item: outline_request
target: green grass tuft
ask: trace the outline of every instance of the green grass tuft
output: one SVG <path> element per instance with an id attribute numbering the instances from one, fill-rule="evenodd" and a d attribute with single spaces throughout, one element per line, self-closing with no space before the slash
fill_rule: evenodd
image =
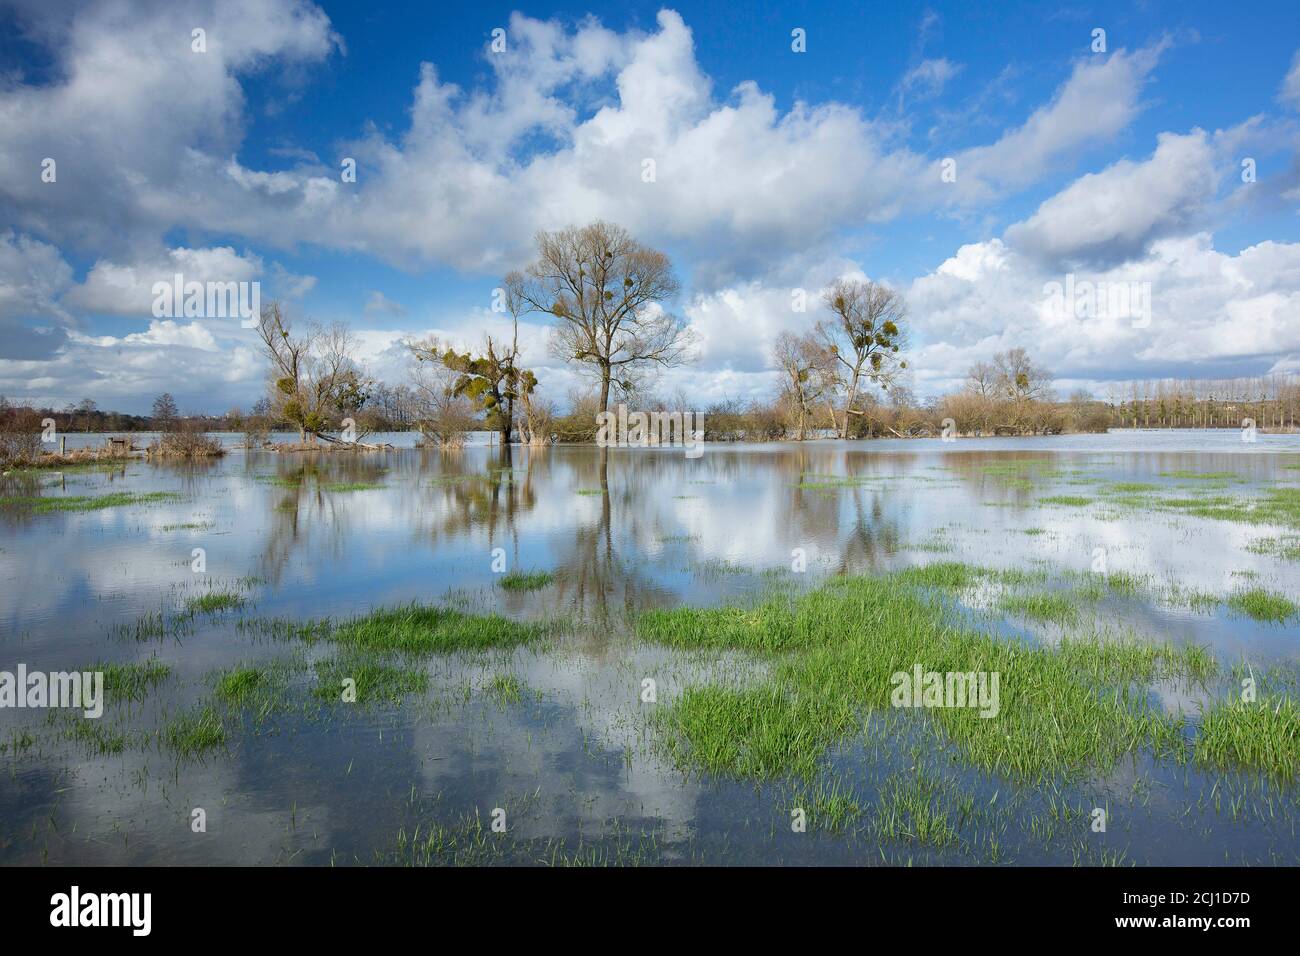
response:
<path id="1" fill-rule="evenodd" d="M 163 741 L 183 757 L 199 756 L 213 749 L 224 747 L 226 742 L 226 731 L 222 715 L 210 706 L 205 706 L 175 715 L 163 728 L 161 732 Z"/>
<path id="2" fill-rule="evenodd" d="M 1277 779 L 1294 780 L 1300 772 L 1300 706 L 1288 696 L 1249 703 L 1237 700 L 1213 707 L 1203 715 L 1195 745 L 1195 755 L 1198 763 L 1221 770 L 1262 769 Z"/>
<path id="3" fill-rule="evenodd" d="M 1093 503 L 1094 499 L 1083 496 L 1071 495 L 1055 495 L 1042 497 L 1038 499 L 1039 503 L 1082 507 Z"/>
<path id="4" fill-rule="evenodd" d="M 502 589 L 512 591 L 533 591 L 542 589 L 554 580 L 554 575 L 548 572 L 540 571 L 523 572 L 517 571 L 512 571 L 500 578 L 497 583 Z"/>
<path id="5" fill-rule="evenodd" d="M 1300 607 L 1284 596 L 1270 592 L 1261 588 L 1256 588 L 1231 594 L 1227 602 L 1230 608 L 1255 620 L 1280 623 L 1290 620 L 1300 613 Z"/>
<path id="6" fill-rule="evenodd" d="M 407 695 L 424 692 L 428 688 L 429 676 L 422 668 L 394 666 L 377 661 L 357 659 L 337 659 L 318 662 L 315 668 L 319 682 L 314 694 L 320 699 L 340 703 L 344 701 L 345 681 L 355 681 L 355 703 L 365 705 L 383 703 L 398 705 Z"/>
<path id="7" fill-rule="evenodd" d="M 498 615 L 471 615 L 449 608 L 412 603 L 401 607 L 376 610 L 367 615 L 340 623 L 332 632 L 332 639 L 343 646 L 360 650 L 436 653 L 514 646 L 535 640 L 545 632 L 545 625 L 514 621 Z"/>
<path id="8" fill-rule="evenodd" d="M 927 672 L 1000 674 L 999 714 L 984 719 L 976 708 L 916 709 L 975 766 L 1019 779 L 1106 771 L 1125 755 L 1143 747 L 1158 755 L 1186 756 L 1181 721 L 1154 707 L 1145 688 L 1132 686 L 1132 678 L 1166 671 L 1199 672 L 1214 667 L 1202 650 L 1147 652 L 1098 642 L 1077 643 L 1067 653 L 982 632 L 962 622 L 923 589 L 904 583 L 916 576 L 905 572 L 892 576 L 838 579 L 795 600 L 768 600 L 751 609 L 727 608 L 645 612 L 637 622 L 643 639 L 684 647 L 778 651 L 767 679 L 754 687 L 690 687 L 656 714 L 666 747 L 677 763 L 728 775 L 765 777 L 809 773 L 829 746 L 845 735 L 862 713 L 891 707 L 892 676 L 920 663 Z M 969 574 L 951 565 L 934 580 L 965 582 Z"/>
<path id="9" fill-rule="evenodd" d="M 525 686 L 518 677 L 508 674 L 495 674 L 487 683 L 485 687 L 486 691 L 503 703 L 516 704 L 522 702 Z"/>
<path id="10" fill-rule="evenodd" d="M 201 613 L 212 614 L 244 606 L 245 600 L 241 595 L 231 592 L 209 592 L 209 593 L 188 599 L 185 605 L 187 611 L 191 613 Z"/>
<path id="11" fill-rule="evenodd" d="M 98 663 L 86 669 L 90 671 L 101 671 L 104 676 L 104 693 L 108 701 L 129 700 L 137 701 L 142 700 L 149 690 L 166 679 L 171 673 L 171 667 L 156 660 L 152 659 L 143 662 L 123 663 Z"/>
<path id="12" fill-rule="evenodd" d="M 57 497 L 23 496 L 0 497 L 0 507 L 28 509 L 36 513 L 67 512 L 84 512 L 108 508 L 175 500 L 181 499 L 179 494 L 163 492 L 139 493 L 116 492 L 97 496 L 63 496 Z"/>

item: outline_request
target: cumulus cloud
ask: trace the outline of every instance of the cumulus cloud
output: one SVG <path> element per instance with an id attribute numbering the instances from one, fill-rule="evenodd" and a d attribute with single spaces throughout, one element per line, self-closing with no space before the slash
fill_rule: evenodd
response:
<path id="1" fill-rule="evenodd" d="M 21 84 L 0 93 L 0 163 L 33 172 L 0 183 L 0 203 L 28 233 L 77 246 L 149 245 L 176 226 L 242 236 L 286 247 L 306 243 L 369 254 L 412 269 L 444 263 L 473 273 L 501 271 L 521 261 L 536 230 L 599 218 L 616 220 L 650 241 L 676 243 L 699 261 L 697 282 L 714 285 L 755 276 L 789 255 L 868 222 L 884 222 L 905 211 L 989 201 L 1116 133 L 1135 116 L 1140 88 L 1163 47 L 1080 61 L 1049 103 L 993 144 L 961 152 L 955 189 L 932 176 L 935 160 L 893 143 L 894 130 L 846 104 L 797 102 L 784 113 L 756 81 L 719 92 L 697 63 L 691 30 L 677 12 L 662 10 L 653 31 L 614 33 L 590 17 L 572 27 L 515 14 L 510 18 L 506 53 L 483 53 L 493 82 L 469 91 L 442 79 L 435 64 L 421 64 L 405 130 L 394 138 L 371 126 L 339 148 L 358 163 L 357 183 L 342 183 L 337 170 L 292 147 L 278 150 L 288 169 L 255 169 L 237 157 L 246 109 L 240 76 L 269 63 L 320 63 L 341 45 L 323 12 L 301 0 L 245 1 L 216 8 L 182 2 L 131 14 L 130 30 L 117 4 L 93 4 L 71 19 L 57 51 L 62 74 L 48 85 Z M 936 92 L 959 68 L 944 58 L 923 60 L 901 82 L 909 92 Z M 210 22 L 207 54 L 191 53 L 188 32 L 196 22 Z M 59 159 L 57 183 L 39 181 L 40 158 Z"/>
<path id="2" fill-rule="evenodd" d="M 1088 383 L 1176 375 L 1191 362 L 1203 370 L 1237 375 L 1248 361 L 1254 369 L 1270 368 L 1300 350 L 1300 244 L 1264 242 L 1232 255 L 1216 250 L 1208 233 L 1154 240 L 1145 256 L 1115 266 L 1062 275 L 996 239 L 967 245 L 933 272 L 915 280 L 907 294 L 925 341 L 913 357 L 924 390 L 938 393 L 958 386 L 969 364 L 1011 347 L 1024 346 L 1062 379 Z M 1048 286 L 1068 280 L 1082 291 L 1084 283 L 1150 291 L 1150 316 L 1135 305 L 1119 313 L 1102 306 L 1091 315 L 1055 309 Z"/>
<path id="3" fill-rule="evenodd" d="M 918 393 L 934 395 L 960 387 L 969 366 L 1005 349 L 1023 346 L 1067 383 L 1096 387 L 1107 381 L 1181 374 L 1193 366 L 1203 374 L 1232 375 L 1291 368 L 1300 349 L 1300 244 L 1264 241 L 1231 254 L 1216 249 L 1210 232 L 1189 228 L 1219 189 L 1217 141 L 1237 142 L 1237 130 L 1213 136 L 1197 130 L 1185 135 L 1162 134 L 1152 155 L 1142 162 L 1119 161 L 1099 173 L 1084 175 L 1042 203 L 1028 219 L 1010 226 L 1003 237 L 967 244 L 903 288 L 916 335 L 911 361 Z M 767 356 L 779 331 L 807 331 L 819 316 L 817 292 L 838 275 L 862 275 L 845 259 L 791 279 L 790 286 L 754 281 L 698 296 L 685 310 L 700 338 L 703 364 L 727 371 L 730 396 L 762 395 L 776 381 Z M 809 315 L 791 308 L 794 287 L 808 288 Z M 1072 292 L 1065 310 L 1052 295 L 1053 283 Z"/>
<path id="4" fill-rule="evenodd" d="M 1186 135 L 1162 134 L 1154 154 L 1143 163 L 1123 160 L 1098 173 L 1086 175 L 1043 203 L 1029 219 L 1006 230 L 1006 240 L 1020 251 L 1054 265 L 1114 265 L 1142 255 L 1154 238 L 1185 230 L 1214 196 L 1219 181 L 1215 152 L 1203 130 Z"/>
<path id="5" fill-rule="evenodd" d="M 3 356 L 30 360 L 44 358 L 54 353 L 66 339 L 65 326 L 73 324 L 74 318 L 59 303 L 59 298 L 72 283 L 73 271 L 57 248 L 26 236 L 17 235 L 11 230 L 0 234 L 0 338 L 3 342 Z"/>
<path id="6" fill-rule="evenodd" d="M 197 248 L 178 247 L 129 263 L 118 263 L 106 260 L 97 261 L 89 270 L 84 280 L 65 295 L 63 304 L 86 312 L 130 316 L 147 319 L 151 316 L 154 299 L 153 284 L 160 282 L 172 284 L 175 275 L 180 274 L 186 282 L 258 282 L 266 270 L 260 257 L 252 254 L 239 254 L 231 247 Z M 293 276 L 287 284 L 293 285 Z"/>
<path id="7" fill-rule="evenodd" d="M 105 2 L 72 6 L 36 5 L 20 9 L 16 22 L 32 41 L 43 44 L 54 59 L 51 81 L 12 84 L 0 91 L 0 166 L 8 171 L 0 190 L 0 208 L 18 228 L 77 248 L 94 250 L 124 243 L 151 242 L 177 223 L 201 224 L 202 206 L 214 200 L 210 158 L 229 154 L 239 147 L 245 98 L 238 76 L 273 63 L 315 62 L 324 58 L 338 45 L 324 12 L 302 0 L 231 0 L 214 8 L 209 3 L 156 1 L 129 5 Z M 193 52 L 190 32 L 201 23 L 206 30 L 207 52 Z M 42 160 L 55 160 L 55 181 L 42 181 Z"/>
<path id="8" fill-rule="evenodd" d="M 701 343 L 701 363 L 660 383 L 711 399 L 764 393 L 773 381 L 766 354 L 779 331 L 811 327 L 819 290 L 836 277 L 873 271 L 844 255 L 844 239 L 912 214 L 996 215 L 998 200 L 1071 171 L 1131 126 L 1168 41 L 1076 60 L 1038 107 L 979 146 L 928 155 L 900 142 L 900 126 L 845 102 L 796 100 L 786 109 L 755 79 L 718 90 L 696 57 L 695 36 L 679 13 L 663 9 L 650 30 L 611 31 L 592 16 L 570 24 L 511 15 L 505 53 L 481 52 L 486 81 L 466 88 L 449 81 L 434 63 L 413 64 L 406 124 L 347 131 L 327 160 L 293 143 L 278 143 L 264 169 L 241 148 L 250 112 L 245 78 L 279 69 L 298 80 L 345 51 L 327 16 L 307 0 L 159 0 L 130 8 L 103 0 L 75 6 L 24 4 L 15 11 L 20 30 L 51 55 L 48 76 L 9 75 L 0 87 L 0 167 L 19 172 L 0 180 L 0 218 L 14 227 L 0 237 L 0 390 L 12 395 L 94 394 L 102 405 L 139 408 L 164 389 L 204 404 L 246 402 L 262 383 L 263 362 L 234 324 L 151 319 L 152 284 L 177 272 L 197 281 L 264 281 L 282 298 L 304 297 L 317 282 L 264 257 L 266 248 L 339 250 L 417 271 L 445 266 L 493 279 L 527 259 L 536 230 L 608 218 L 689 263 L 691 290 L 681 305 Z M 991 226 L 916 279 L 902 278 L 918 336 L 914 365 L 922 393 L 950 387 L 972 361 L 1001 348 L 1024 345 L 1056 371 L 1081 378 L 1152 373 L 1175 362 L 1282 364 L 1293 360 L 1300 267 L 1294 244 L 1261 242 L 1233 254 L 1218 250 L 1207 230 L 1229 147 L 1245 134 L 1194 131 L 1160 134 L 1148 158 L 1118 161 L 1078 178 L 995 239 Z M 410 328 L 424 328 L 464 347 L 506 330 L 493 312 L 424 316 L 374 290 L 363 306 L 362 357 L 381 377 L 404 378 Z M 1090 281 L 1150 281 L 1154 319 L 1148 328 L 1097 321 L 1069 324 L 1043 310 L 1043 286 L 1070 270 Z M 919 59 L 894 87 L 901 98 L 939 97 L 962 67 L 942 56 Z M 576 381 L 573 369 L 545 354 L 546 327 L 521 325 L 525 356 L 555 398 Z M 88 316 L 140 317 L 138 329 L 95 336 L 82 330 Z M 1281 101 L 1300 108 L 1300 57 L 1282 84 Z M 205 24 L 208 52 L 192 53 L 189 32 Z M 357 182 L 341 181 L 337 159 L 356 159 Z M 58 161 L 55 183 L 39 177 L 46 156 Z M 795 288 L 807 290 L 809 314 L 791 307 Z M 955 159 L 956 181 L 939 176 L 944 158 Z M 80 281 L 69 262 L 90 263 Z"/>
<path id="9" fill-rule="evenodd" d="M 247 406 L 266 377 L 265 363 L 259 352 L 247 345 L 221 345 L 211 328 L 200 322 L 153 321 L 146 331 L 119 336 L 87 336 L 74 330 L 54 355 L 40 362 L 7 355 L 0 362 L 0 394 L 41 404 L 58 405 L 87 396 L 93 397 L 102 407 L 144 413 L 158 393 L 173 392 L 182 411 L 222 411 L 233 405 Z"/>

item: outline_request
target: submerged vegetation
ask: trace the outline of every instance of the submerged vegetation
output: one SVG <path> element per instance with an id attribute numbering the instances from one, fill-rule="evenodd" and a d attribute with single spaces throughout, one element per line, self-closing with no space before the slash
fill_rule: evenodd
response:
<path id="1" fill-rule="evenodd" d="M 245 604 L 245 599 L 242 595 L 231 592 L 218 592 L 214 591 L 188 599 L 186 603 L 186 610 L 192 613 L 198 613 L 211 614 L 241 607 Z"/>
<path id="2" fill-rule="evenodd" d="M 1195 750 L 1197 761 L 1220 770 L 1261 769 L 1282 780 L 1294 780 L 1300 772 L 1300 707 L 1293 698 L 1282 697 L 1275 699 L 1265 698 L 1257 702 L 1235 701 L 1212 708 L 1203 716 L 1196 741 Z"/>
<path id="3" fill-rule="evenodd" d="M 367 615 L 342 622 L 331 631 L 330 638 L 340 645 L 356 649 L 432 653 L 514 646 L 535 640 L 547 631 L 545 625 L 517 622 L 496 614 L 470 615 L 450 608 L 413 603 L 397 608 L 376 610 Z"/>
<path id="4" fill-rule="evenodd" d="M 336 778 L 380 808 L 385 849 L 344 851 L 358 862 L 651 862 L 726 859 L 733 835 L 697 817 L 702 846 L 662 825 L 663 805 L 645 804 L 644 821 L 617 810 L 600 834 L 584 835 L 587 821 L 649 772 L 660 790 L 742 814 L 745 858 L 834 860 L 1122 863 L 1154 819 L 1189 834 L 1244 820 L 1267 832 L 1269 858 L 1286 859 L 1285 841 L 1300 807 L 1300 674 L 1285 653 L 1299 611 L 1289 585 L 1296 541 L 1287 529 L 1294 489 L 1261 483 L 1258 469 L 1102 468 L 1044 456 L 990 461 L 983 455 L 903 473 L 857 457 L 827 468 L 813 450 L 771 482 L 775 494 L 850 532 L 861 553 L 812 552 L 803 569 L 744 545 L 719 549 L 693 522 L 737 484 L 715 463 L 689 480 L 670 473 L 661 498 L 673 510 L 633 528 L 644 549 L 630 554 L 613 527 L 590 564 L 556 548 L 492 537 L 528 557 L 511 573 L 488 575 L 487 553 L 471 572 L 444 580 L 441 563 L 415 585 L 330 595 L 296 583 L 321 579 L 272 548 L 254 558 L 255 579 L 192 574 L 189 549 L 240 528 L 221 501 L 230 465 L 171 467 L 184 476 L 185 506 L 82 525 L 120 527 L 169 549 L 170 589 L 102 622 L 124 660 L 89 665 L 104 674 L 104 720 L 65 714 L 0 733 L 0 761 L 66 761 L 118 768 L 110 783 L 154 787 L 159 765 L 189 788 L 198 775 L 273 766 Z M 371 501 L 405 495 L 450 513 L 448 540 L 491 524 L 547 490 L 531 467 L 487 468 L 452 455 L 440 465 L 473 473 L 411 474 L 390 459 L 382 467 L 312 463 L 276 471 L 252 461 L 240 476 L 269 505 L 256 511 L 309 553 L 327 522 L 352 535 Z M 36 501 L 66 501 L 70 510 L 182 498 L 174 492 L 134 494 L 110 485 L 122 475 L 10 476 L 4 500 L 16 525 Z M 489 828 L 484 782 L 532 795 L 542 760 L 567 784 L 557 801 L 579 830 L 541 839 L 527 838 L 528 822 L 512 816 L 505 840 Z M 620 514 L 638 488 L 621 468 L 601 475 L 580 461 L 557 470 L 549 489 L 592 523 Z M 898 705 L 896 675 L 915 675 L 999 675 L 996 707 Z M 1001 508 L 989 529 L 959 515 L 942 523 L 897 516 L 889 499 L 914 486 Z M 1178 581 L 1185 568 L 1147 560 L 1142 551 L 1189 533 L 1230 539 L 1213 572 Z M 1163 786 L 1174 796 L 1114 845 L 1080 839 L 1093 806 L 1154 807 Z M 300 821 L 286 823 L 282 859 L 324 862 Z M 1124 520 L 1139 510 L 1152 540 L 1140 543 L 1096 522 Z M 782 841 L 792 809 L 806 814 L 810 848 Z M 428 789 L 450 798 L 435 821 L 416 810 Z M 1202 642 L 1227 629 L 1250 651 L 1213 649 Z M 1095 543 L 1106 544 L 1112 570 L 1085 570 Z M 575 491 L 608 497 L 603 510 L 573 502 Z M 1250 525 L 1231 534 L 1201 517 Z M 1261 699 L 1239 699 L 1248 678 Z M 351 501 L 333 493 L 375 491 Z M 686 486 L 700 501 L 676 500 Z"/>
<path id="5" fill-rule="evenodd" d="M 999 574 L 945 562 L 884 577 L 837 579 L 799 598 L 766 600 L 750 608 L 691 609 L 646 612 L 637 619 L 638 633 L 646 640 L 682 647 L 741 650 L 771 656 L 770 677 L 750 686 L 689 686 L 658 718 L 669 752 L 680 764 L 724 775 L 764 777 L 813 774 L 827 748 L 850 733 L 867 712 L 891 707 L 892 676 L 922 666 L 926 672 L 1000 674 L 1002 696 L 996 715 L 986 717 L 973 707 L 943 707 L 925 710 L 933 726 L 975 766 L 1023 781 L 1109 770 L 1121 756 L 1141 750 L 1178 761 L 1186 761 L 1185 718 L 1164 713 L 1150 700 L 1148 684 L 1158 678 L 1204 683 L 1218 672 L 1214 658 L 1200 645 L 1160 645 L 1074 636 L 1052 648 L 992 634 L 956 617 L 928 588 L 967 588 Z M 1073 606 L 1065 597 L 1048 594 L 1021 600 L 1004 598 L 999 606 L 1060 622 L 1073 621 Z M 1273 752 L 1236 749 L 1244 766 L 1267 770 L 1280 769 Z M 1120 591 L 1132 583 L 1120 578 Z"/>
<path id="6" fill-rule="evenodd" d="M 1259 588 L 1255 588 L 1230 595 L 1227 603 L 1231 608 L 1256 620 L 1281 623 L 1295 618 L 1300 612 L 1300 608 L 1291 600 L 1281 595 Z"/>
<path id="7" fill-rule="evenodd" d="M 170 666 L 154 659 L 142 662 L 132 663 L 102 663 L 94 664 L 87 668 L 88 671 L 98 671 L 104 673 L 104 692 L 109 701 L 123 700 L 140 701 L 154 687 L 168 678 L 173 670 Z"/>
<path id="8" fill-rule="evenodd" d="M 554 575 L 548 572 L 540 571 L 521 572 L 517 571 L 512 571 L 500 578 L 498 584 L 502 589 L 510 591 L 533 591 L 542 589 L 551 583 L 554 579 Z"/>
<path id="9" fill-rule="evenodd" d="M 227 738 L 225 724 L 219 712 L 209 705 L 177 714 L 162 728 L 161 739 L 181 757 L 195 757 L 225 746 Z"/>
<path id="10" fill-rule="evenodd" d="M 0 497 L 0 508 L 8 507 L 26 510 L 37 513 L 94 511 L 109 508 L 178 500 L 180 495 L 167 492 L 134 493 L 124 492 L 114 492 L 106 494 L 93 496 L 10 496 Z"/>

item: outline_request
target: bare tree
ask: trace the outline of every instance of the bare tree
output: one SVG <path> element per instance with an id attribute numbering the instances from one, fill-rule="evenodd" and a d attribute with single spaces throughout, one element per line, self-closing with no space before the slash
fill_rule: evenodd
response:
<path id="1" fill-rule="evenodd" d="M 296 334 L 277 302 L 270 302 L 262 309 L 258 329 L 265 353 L 271 361 L 272 407 L 279 418 L 298 427 L 301 442 L 309 436 L 313 442 L 328 428 L 334 416 L 359 409 L 366 399 L 368 385 L 353 362 L 354 340 L 346 326 L 337 323 L 325 329 L 312 323 Z"/>
<path id="2" fill-rule="evenodd" d="M 580 363 L 599 381 L 601 410 L 608 410 L 611 386 L 628 380 L 639 370 L 673 367 L 688 361 L 694 336 L 684 322 L 664 309 L 680 290 L 667 255 L 640 244 L 622 227 L 599 221 L 584 227 L 570 227 L 553 233 L 541 232 L 536 237 L 538 257 L 523 273 L 513 273 L 506 278 L 507 295 L 516 297 L 522 308 L 558 318 L 549 346 L 556 357 Z"/>
<path id="3" fill-rule="evenodd" d="M 796 432 L 796 440 L 802 441 L 816 416 L 816 405 L 824 398 L 829 376 L 825 374 L 829 366 L 833 372 L 833 359 L 825 348 L 811 335 L 797 336 L 789 332 L 781 332 L 773 344 L 773 358 L 782 374 L 781 401 L 789 410 Z"/>
<path id="4" fill-rule="evenodd" d="M 899 355 L 906 339 L 901 326 L 906 317 L 906 306 L 899 294 L 886 286 L 869 281 L 840 279 L 823 293 L 823 300 L 834 316 L 832 320 L 819 322 L 817 328 L 827 348 L 838 362 L 845 377 L 847 389 L 839 438 L 847 438 L 849 414 L 864 414 L 854 407 L 864 379 L 887 390 L 907 364 Z"/>
<path id="5" fill-rule="evenodd" d="M 1006 352 L 998 353 L 993 356 L 996 390 L 1002 398 L 1016 402 L 1031 400 L 1051 400 L 1051 373 L 1034 363 L 1023 348 L 1013 348 Z"/>
<path id="6" fill-rule="evenodd" d="M 985 399 L 994 398 L 997 390 L 997 374 L 993 365 L 988 362 L 977 362 L 968 370 L 967 389 L 970 393 Z"/>
<path id="7" fill-rule="evenodd" d="M 436 339 L 431 337 L 419 343 L 408 344 L 413 360 L 411 374 L 416 400 L 416 424 L 425 439 L 441 447 L 456 448 L 464 444 L 466 434 L 476 428 L 477 420 L 475 409 L 470 399 L 456 389 L 461 374 L 443 363 L 439 357 L 446 351 Z"/>

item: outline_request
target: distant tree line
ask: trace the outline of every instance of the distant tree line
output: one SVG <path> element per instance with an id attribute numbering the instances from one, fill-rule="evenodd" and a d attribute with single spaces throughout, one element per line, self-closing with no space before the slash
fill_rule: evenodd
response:
<path id="1" fill-rule="evenodd" d="M 662 396 L 655 392 L 656 373 L 694 360 L 695 333 L 669 308 L 681 288 L 667 256 L 638 242 L 620 226 L 600 222 L 537 235 L 535 260 L 503 277 L 492 308 L 511 320 L 508 335 L 485 334 L 481 342 L 464 350 L 433 337 L 404 343 L 411 362 L 408 381 L 393 385 L 370 378 L 356 361 L 356 340 L 347 325 L 293 321 L 277 301 L 264 306 L 257 329 L 268 368 L 266 388 L 247 411 L 237 407 L 222 416 L 181 414 L 171 394 L 160 395 L 147 417 L 100 410 L 91 398 L 58 410 L 0 402 L 0 433 L 36 432 L 47 417 L 65 432 L 161 431 L 179 446 L 198 445 L 192 435 L 213 431 L 242 431 L 251 445 L 264 443 L 272 431 L 293 430 L 310 445 L 351 423 L 357 433 L 418 430 L 428 445 L 461 446 L 471 431 L 492 431 L 502 443 L 593 442 L 599 414 L 620 401 L 644 412 L 703 411 L 706 440 L 804 440 L 814 438 L 1029 435 L 1103 431 L 1111 427 L 1143 428 L 1240 427 L 1246 418 L 1262 429 L 1294 428 L 1300 407 L 1300 379 L 1285 375 L 1227 380 L 1161 381 L 1112 385 L 1103 402 L 1080 390 L 1061 402 L 1052 389 L 1052 376 L 1022 348 L 1012 348 L 971 366 L 957 392 L 918 403 L 909 384 L 907 304 L 896 290 L 868 279 L 842 278 L 825 290 L 806 330 L 781 332 L 769 351 L 779 384 L 768 400 L 720 400 L 701 409 L 684 395 Z M 534 313 L 550 319 L 549 353 L 578 371 L 585 385 L 567 395 L 567 413 L 539 392 L 536 372 L 522 365 L 519 320 Z"/>
<path id="2" fill-rule="evenodd" d="M 31 422 L 36 431 L 41 431 L 43 419 L 52 419 L 58 432 L 112 433 L 119 432 L 148 432 L 160 430 L 158 418 L 151 415 L 137 415 L 100 409 L 95 401 L 87 399 L 58 408 L 46 405 L 37 406 L 25 401 L 0 396 L 0 421 L 9 422 L 20 420 Z M 206 431 L 222 431 L 235 430 L 229 415 L 216 416 L 199 414 L 179 415 L 173 413 L 172 418 L 182 417 L 199 425 Z"/>
<path id="3" fill-rule="evenodd" d="M 1300 417 L 1300 376 L 1292 374 L 1273 374 L 1265 376 L 1224 379 L 1176 380 L 1172 379 L 1114 384 L 1108 388 L 1107 403 L 1111 411 L 1111 423 L 1116 427 L 1141 428 L 1240 428 L 1247 418 L 1263 429 L 1294 430 Z"/>

